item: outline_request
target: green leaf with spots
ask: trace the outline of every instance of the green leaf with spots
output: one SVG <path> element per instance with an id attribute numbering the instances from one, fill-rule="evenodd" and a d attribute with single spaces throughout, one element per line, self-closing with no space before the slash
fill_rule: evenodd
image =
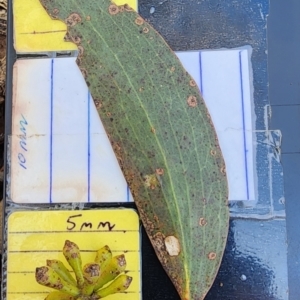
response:
<path id="1" fill-rule="evenodd" d="M 67 38 L 78 45 L 79 55 L 77 62 L 84 76 L 96 103 L 97 108 L 121 167 L 133 195 L 145 228 L 159 259 L 175 286 L 182 299 L 203 299 L 211 286 L 217 273 L 225 247 L 228 229 L 227 183 L 224 163 L 214 128 L 206 107 L 194 81 L 186 72 L 177 58 L 160 35 L 135 12 L 127 6 L 117 6 L 108 0 L 40 0 L 52 18 L 64 20 L 68 26 Z"/>

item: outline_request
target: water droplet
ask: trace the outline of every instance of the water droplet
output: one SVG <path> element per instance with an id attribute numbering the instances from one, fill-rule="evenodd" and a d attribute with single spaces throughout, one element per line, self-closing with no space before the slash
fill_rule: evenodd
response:
<path id="1" fill-rule="evenodd" d="M 150 10 L 150 14 L 153 14 L 155 11 L 155 7 L 151 7 Z"/>
<path id="2" fill-rule="evenodd" d="M 244 275 L 241 275 L 240 279 L 243 281 L 246 281 L 247 279 L 246 275 L 242 274 Z"/>

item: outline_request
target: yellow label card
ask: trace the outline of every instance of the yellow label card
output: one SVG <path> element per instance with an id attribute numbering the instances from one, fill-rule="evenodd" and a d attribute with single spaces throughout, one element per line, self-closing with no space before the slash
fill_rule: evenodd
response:
<path id="1" fill-rule="evenodd" d="M 80 248 L 83 265 L 94 261 L 97 250 L 106 245 L 110 246 L 113 256 L 124 254 L 127 261 L 126 274 L 133 278 L 130 288 L 125 292 L 108 296 L 104 299 L 111 300 L 141 300 L 140 265 L 140 243 L 139 220 L 137 213 L 130 209 L 100 209 L 102 210 L 76 211 L 33 211 L 16 212 L 10 215 L 8 221 L 8 238 L 7 287 L 7 300 L 44 300 L 51 289 L 38 284 L 35 279 L 35 269 L 46 265 L 46 259 L 57 259 L 63 261 L 71 272 L 62 252 L 65 241 L 69 240 L 77 244 Z"/>
<path id="2" fill-rule="evenodd" d="M 52 20 L 41 4 L 39 0 L 13 0 L 14 28 L 14 45 L 17 53 L 30 53 L 56 51 L 65 51 L 78 50 L 75 44 L 68 42 L 64 42 L 64 38 L 67 28 L 63 22 L 56 20 Z M 137 10 L 137 0 L 117 0 L 114 1 L 118 6 L 126 3 L 136 10 Z"/>

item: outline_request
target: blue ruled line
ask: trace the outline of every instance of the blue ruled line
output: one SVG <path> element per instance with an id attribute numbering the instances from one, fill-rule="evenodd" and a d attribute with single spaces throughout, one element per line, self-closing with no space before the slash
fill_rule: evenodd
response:
<path id="1" fill-rule="evenodd" d="M 247 196 L 247 200 L 249 200 L 249 190 L 248 175 L 247 156 L 246 136 L 245 119 L 244 99 L 244 97 L 243 80 L 242 63 L 242 57 L 241 55 L 242 51 L 239 52 L 239 57 L 240 75 L 240 80 L 241 92 L 242 108 L 242 112 L 243 130 L 244 148 L 244 153 L 245 169 L 246 187 Z"/>
<path id="2" fill-rule="evenodd" d="M 200 91 L 203 97 L 203 91 L 204 93 L 203 88 L 203 76 L 202 63 L 202 59 L 201 50 L 199 53 L 199 59 L 200 75 Z"/>
<path id="3" fill-rule="evenodd" d="M 90 154 L 91 150 L 90 143 L 91 138 L 90 127 L 90 108 L 91 96 L 89 90 L 88 93 L 88 126 L 88 181 L 87 192 L 88 202 L 90 202 L 90 169 Z"/>
<path id="4" fill-rule="evenodd" d="M 54 59 L 52 59 L 51 62 L 51 87 L 50 106 L 50 176 L 49 189 L 50 187 L 49 196 L 49 202 L 52 203 L 52 175 L 53 157 L 53 115 L 53 82 L 54 64 Z"/>

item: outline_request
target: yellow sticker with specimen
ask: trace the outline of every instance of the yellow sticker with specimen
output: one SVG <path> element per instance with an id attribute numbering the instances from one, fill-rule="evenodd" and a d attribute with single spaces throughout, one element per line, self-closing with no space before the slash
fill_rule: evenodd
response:
<path id="1" fill-rule="evenodd" d="M 46 266 L 46 260 L 62 260 L 71 272 L 62 252 L 65 241 L 69 240 L 79 245 L 83 265 L 94 261 L 97 250 L 108 245 L 112 252 L 113 256 L 124 254 L 126 259 L 126 275 L 133 277 L 131 284 L 126 292 L 106 296 L 106 300 L 141 300 L 140 247 L 140 225 L 137 213 L 131 209 L 100 209 L 102 210 L 72 211 L 31 211 L 15 212 L 10 215 L 8 220 L 7 267 L 7 300 L 43 300 L 53 290 L 37 283 L 35 279 L 35 271 L 36 267 Z"/>
<path id="2" fill-rule="evenodd" d="M 60 21 L 51 19 L 51 18 L 41 4 L 39 0 L 13 0 L 14 30 L 14 46 L 17 53 L 40 53 L 52 51 L 61 52 L 77 50 L 76 45 L 70 42 L 65 42 L 64 39 L 67 29 L 66 24 Z M 126 4 L 130 5 L 133 9 L 137 10 L 137 0 L 115 0 L 114 2 L 118 5 Z"/>

